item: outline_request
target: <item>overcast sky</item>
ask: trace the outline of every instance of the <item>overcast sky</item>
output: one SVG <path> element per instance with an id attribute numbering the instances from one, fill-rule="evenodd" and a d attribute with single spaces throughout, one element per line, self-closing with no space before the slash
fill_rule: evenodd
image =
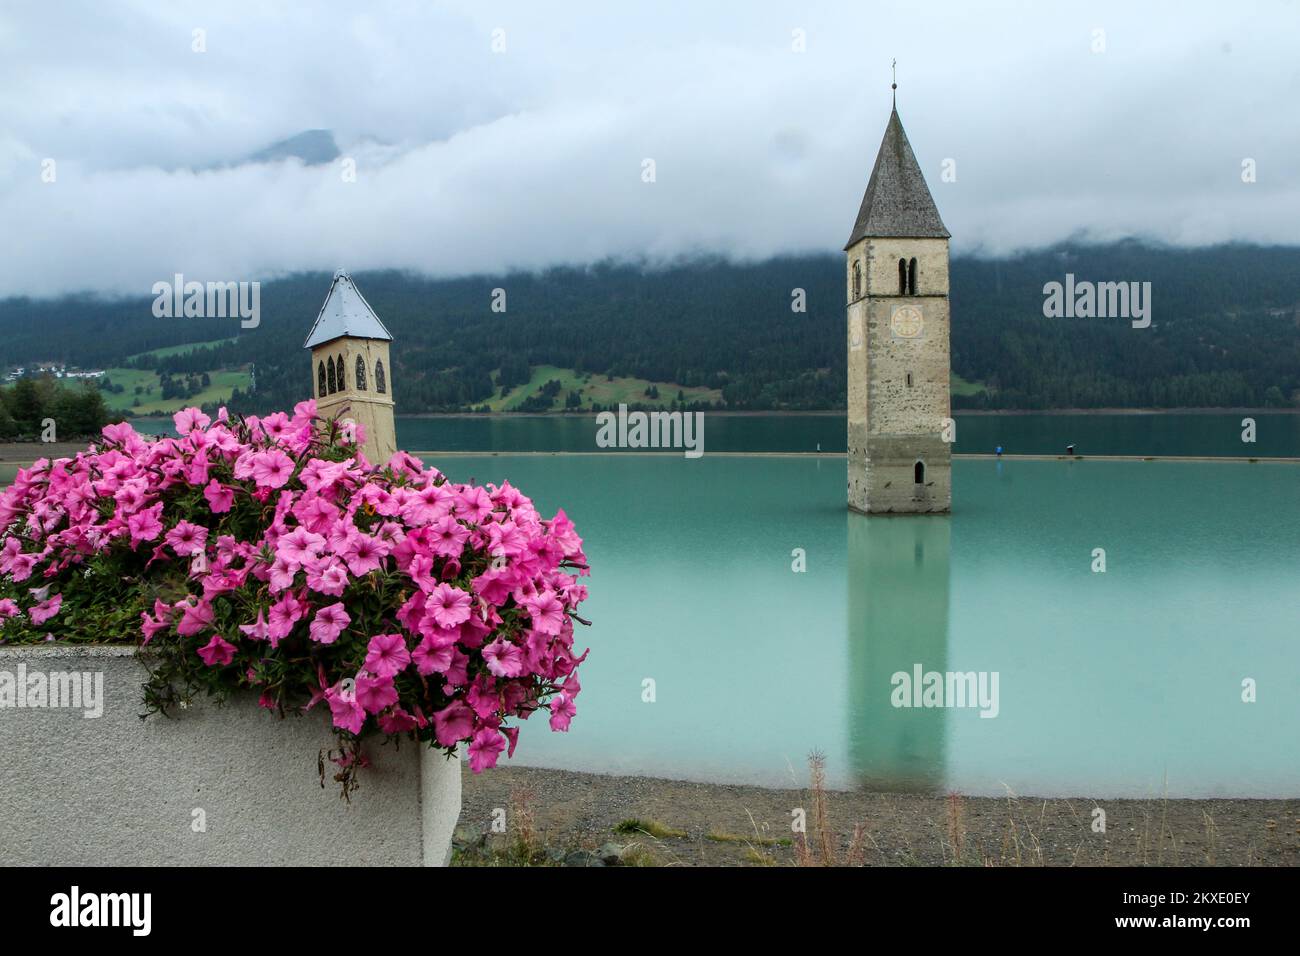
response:
<path id="1" fill-rule="evenodd" d="M 890 59 L 898 58 L 898 109 L 958 252 L 1002 253 L 1073 237 L 1141 236 L 1185 245 L 1234 239 L 1300 244 L 1300 6 L 1293 0 L 1144 3 L 802 2 L 621 0 L 617 2 L 187 3 L 4 3 L 0 19 L 0 296 L 88 290 L 148 295 L 152 283 L 178 272 L 197 280 L 257 279 L 305 269 L 401 267 L 444 276 L 616 258 L 664 259 L 704 251 L 748 259 L 786 252 L 839 250 L 849 234 L 890 109 Z M 242 157 L 312 127 L 331 129 L 345 158 L 356 160 L 356 182 L 345 181 L 343 165 L 251 164 Z M 1244 159 L 1256 163 L 1257 182 L 1242 183 Z M 955 160 L 956 182 L 942 182 L 943 162 Z M 655 183 L 642 182 L 645 159 L 655 160 Z M 194 52 L 194 30 L 203 29 L 206 52 Z"/>

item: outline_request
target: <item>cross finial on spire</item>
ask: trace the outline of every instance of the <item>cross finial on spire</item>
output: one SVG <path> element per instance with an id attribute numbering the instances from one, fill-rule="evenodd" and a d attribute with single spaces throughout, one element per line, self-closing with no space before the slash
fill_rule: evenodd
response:
<path id="1" fill-rule="evenodd" d="M 893 101 L 893 105 L 896 109 L 896 92 L 897 88 L 896 75 L 896 59 L 891 59 L 891 70 L 893 77 L 891 84 L 891 96 Z"/>

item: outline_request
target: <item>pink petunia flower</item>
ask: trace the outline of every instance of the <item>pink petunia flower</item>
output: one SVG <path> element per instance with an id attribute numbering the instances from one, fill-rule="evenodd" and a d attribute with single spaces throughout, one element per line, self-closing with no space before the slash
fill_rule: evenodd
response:
<path id="1" fill-rule="evenodd" d="M 425 613 L 432 616 L 439 627 L 446 628 L 457 626 L 469 618 L 471 610 L 471 599 L 468 593 L 445 583 L 434 588 L 427 596 L 425 604 Z"/>
<path id="2" fill-rule="evenodd" d="M 40 625 L 58 614 L 61 606 L 62 597 L 59 593 L 28 610 L 33 624 Z"/>
<path id="3" fill-rule="evenodd" d="M 557 635 L 561 632 L 564 620 L 564 607 L 554 591 L 548 589 L 540 592 L 524 605 L 532 618 L 534 630 L 547 635 Z"/>
<path id="4" fill-rule="evenodd" d="M 431 546 L 434 553 L 440 555 L 458 555 L 462 552 L 464 545 L 470 534 L 469 529 L 460 524 L 454 516 L 446 515 L 430 526 L 431 534 Z"/>
<path id="5" fill-rule="evenodd" d="M 551 713 L 549 724 L 552 731 L 567 732 L 572 718 L 576 713 L 576 706 L 568 694 L 561 692 L 552 698 L 549 705 Z"/>
<path id="6" fill-rule="evenodd" d="M 204 495 L 209 504 L 210 510 L 214 513 L 226 513 L 231 510 L 234 498 L 234 492 L 233 488 L 223 485 L 214 478 L 208 482 L 204 490 Z"/>
<path id="7" fill-rule="evenodd" d="M 377 540 L 366 534 L 356 534 L 340 555 L 344 560 L 353 575 L 359 577 L 377 569 L 380 565 L 387 549 Z"/>
<path id="8" fill-rule="evenodd" d="M 401 634 L 391 633 L 372 636 L 368 646 L 368 650 L 364 665 L 366 670 L 380 677 L 392 677 L 405 668 L 411 661 L 411 655 Z"/>
<path id="9" fill-rule="evenodd" d="M 215 633 L 208 644 L 197 650 L 198 656 L 209 666 L 225 666 L 231 663 L 235 655 L 236 647 Z"/>
<path id="10" fill-rule="evenodd" d="M 202 550 L 206 547 L 207 529 L 187 521 L 180 521 L 165 537 L 165 542 L 177 555 L 182 556 L 190 555 Z"/>
<path id="11" fill-rule="evenodd" d="M 440 745 L 450 747 L 469 737 L 473 730 L 474 716 L 470 708 L 462 702 L 454 701 L 445 708 L 433 713 L 435 728 L 435 737 Z"/>
<path id="12" fill-rule="evenodd" d="M 267 640 L 270 636 L 269 628 L 264 616 L 265 612 L 263 608 L 259 608 L 256 620 L 252 625 L 240 625 L 239 630 L 249 637 L 255 640 Z"/>
<path id="13" fill-rule="evenodd" d="M 287 592 L 270 607 L 268 623 L 268 634 L 273 648 L 278 647 L 279 641 L 290 634 L 296 622 L 301 619 L 304 613 L 301 603 L 291 592 Z"/>
<path id="14" fill-rule="evenodd" d="M 187 408 L 177 412 L 173 416 L 173 421 L 178 434 L 185 436 L 195 429 L 206 429 L 210 423 L 211 419 L 197 408 Z"/>
<path id="15" fill-rule="evenodd" d="M 376 714 L 398 703 L 399 695 L 392 676 L 378 676 L 364 673 L 356 678 L 356 699 L 366 712 Z"/>
<path id="16" fill-rule="evenodd" d="M 255 454 L 251 460 L 252 478 L 259 487 L 274 489 L 284 486 L 292 476 L 294 468 L 293 460 L 283 452 L 277 449 L 272 449 Z"/>
<path id="17" fill-rule="evenodd" d="M 177 632 L 182 636 L 193 636 L 212 626 L 214 619 L 211 603 L 205 600 L 201 600 L 196 604 L 186 603 L 182 605 L 182 612 L 181 619 L 177 626 Z"/>
<path id="18" fill-rule="evenodd" d="M 144 542 L 157 539 L 163 530 L 163 526 L 160 519 L 163 506 L 161 502 L 131 515 L 127 520 L 127 526 L 130 533 L 131 545 L 134 549 Z"/>
<path id="19" fill-rule="evenodd" d="M 289 533 L 280 537 L 276 546 L 277 557 L 283 559 L 291 568 L 295 569 L 323 552 L 326 545 L 326 539 L 321 535 L 313 533 L 300 526 Z"/>
<path id="20" fill-rule="evenodd" d="M 475 773 L 479 773 L 496 765 L 500 752 L 505 749 L 506 741 L 499 731 L 490 727 L 484 727 L 475 734 L 468 748 L 470 769 Z"/>
<path id="21" fill-rule="evenodd" d="M 343 630 L 351 621 L 351 617 L 347 614 L 343 604 L 339 602 L 322 608 L 318 611 L 309 628 L 311 639 L 323 644 L 331 644 L 335 642 Z"/>
<path id="22" fill-rule="evenodd" d="M 519 676 L 523 673 L 524 667 L 523 657 L 520 647 L 507 641 L 503 638 L 499 638 L 483 648 L 482 653 L 489 672 L 498 677 L 514 678 Z"/>
<path id="23" fill-rule="evenodd" d="M 326 690 L 324 696 L 330 708 L 334 726 L 347 730 L 355 735 L 360 733 L 366 717 L 365 709 L 357 702 L 355 689 L 347 687 L 341 683 Z"/>

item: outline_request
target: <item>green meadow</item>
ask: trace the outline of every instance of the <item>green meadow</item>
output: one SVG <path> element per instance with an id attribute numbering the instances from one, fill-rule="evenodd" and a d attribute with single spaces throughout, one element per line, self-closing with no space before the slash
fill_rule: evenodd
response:
<path id="1" fill-rule="evenodd" d="M 645 379 L 630 377 L 617 377 L 610 379 L 603 374 L 587 373 L 579 374 L 572 370 L 548 365 L 534 366 L 529 382 L 512 388 L 503 398 L 499 393 L 485 403 L 494 412 L 515 411 L 524 400 L 540 392 L 547 381 L 558 380 L 561 384 L 561 389 L 552 406 L 552 410 L 563 410 L 568 392 L 581 390 L 582 408 L 590 408 L 594 402 L 604 406 L 638 403 L 666 406 L 677 399 L 679 391 L 683 393 L 686 401 L 718 402 L 722 400 L 721 390 L 698 387 L 686 388 L 672 383 L 654 382 Z M 647 396 L 644 391 L 652 385 L 658 387 L 659 395 L 657 399 Z"/>

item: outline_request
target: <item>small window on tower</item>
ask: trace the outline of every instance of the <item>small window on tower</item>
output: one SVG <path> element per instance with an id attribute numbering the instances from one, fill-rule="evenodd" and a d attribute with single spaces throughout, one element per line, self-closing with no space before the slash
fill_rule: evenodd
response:
<path id="1" fill-rule="evenodd" d="M 367 381 L 366 368 L 362 356 L 358 356 L 355 365 L 355 386 L 357 390 L 362 391 L 367 390 Z"/>
<path id="2" fill-rule="evenodd" d="M 911 372 L 906 373 L 906 384 L 910 389 L 913 385 L 913 376 Z"/>
<path id="3" fill-rule="evenodd" d="M 912 258 L 909 263 L 908 268 L 908 294 L 915 295 L 917 287 L 917 276 L 918 268 L 916 258 Z"/>
<path id="4" fill-rule="evenodd" d="M 342 355 L 338 355 L 336 362 L 338 389 L 342 391 L 346 389 L 345 378 L 345 370 Z"/>
<path id="5" fill-rule="evenodd" d="M 327 393 L 326 373 L 324 363 L 320 362 L 318 365 L 318 397 L 324 397 Z"/>
<path id="6" fill-rule="evenodd" d="M 859 298 L 861 294 L 861 266 L 860 261 L 855 260 L 853 264 L 853 299 L 855 300 Z"/>
<path id="7" fill-rule="evenodd" d="M 376 391 L 381 394 L 386 393 L 386 380 L 384 368 L 381 361 L 377 360 L 375 370 Z"/>
<path id="8" fill-rule="evenodd" d="M 333 360 L 327 359 L 325 364 L 327 368 L 327 378 L 328 392 L 333 395 L 337 390 L 337 380 Z"/>
<path id="9" fill-rule="evenodd" d="M 914 482 L 918 485 L 924 484 L 925 480 L 925 464 L 921 461 L 917 461 L 914 466 Z"/>
<path id="10" fill-rule="evenodd" d="M 900 258 L 898 265 L 899 277 L 899 294 L 903 295 L 907 294 L 908 272 L 906 259 Z"/>

